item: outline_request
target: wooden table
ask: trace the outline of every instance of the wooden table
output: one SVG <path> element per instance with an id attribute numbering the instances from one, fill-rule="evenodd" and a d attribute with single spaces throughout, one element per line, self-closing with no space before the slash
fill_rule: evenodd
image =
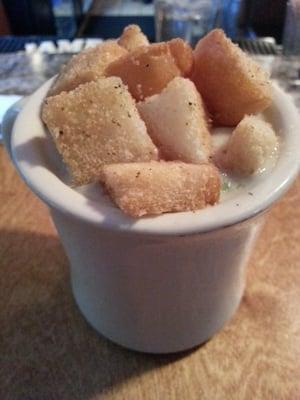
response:
<path id="1" fill-rule="evenodd" d="M 45 207 L 25 186 L 11 165 L 2 147 L 0 145 L 0 272 L 0 400 L 7 400 L 122 400 L 203 400 L 229 399 L 296 400 L 300 398 L 300 177 L 283 199 L 277 203 L 269 214 L 249 266 L 247 288 L 240 307 L 233 319 L 224 329 L 203 346 L 183 354 L 164 356 L 154 356 L 134 353 L 118 347 L 97 334 L 84 320 L 74 303 L 70 287 L 67 260 Z"/>

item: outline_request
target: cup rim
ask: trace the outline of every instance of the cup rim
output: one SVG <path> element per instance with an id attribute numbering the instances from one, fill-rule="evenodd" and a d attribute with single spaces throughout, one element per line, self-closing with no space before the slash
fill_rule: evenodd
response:
<path id="1" fill-rule="evenodd" d="M 131 233 L 162 235 L 185 235 L 208 232 L 231 226 L 249 219 L 264 211 L 274 203 L 290 186 L 299 172 L 300 159 L 299 155 L 300 141 L 300 135 L 298 131 L 300 124 L 298 112 L 290 95 L 286 94 L 277 85 L 273 84 L 273 105 L 271 106 L 274 116 L 282 126 L 281 133 L 282 143 L 277 163 L 270 173 L 260 176 L 251 187 L 251 180 L 248 188 L 233 198 L 220 203 L 214 206 L 193 212 L 168 213 L 153 217 L 131 218 L 115 207 L 112 203 L 108 205 L 104 202 L 93 199 L 87 200 L 83 194 L 76 191 L 64 183 L 49 169 L 44 160 L 41 153 L 35 145 L 28 146 L 28 141 L 47 137 L 46 130 L 40 118 L 40 110 L 42 102 L 54 78 L 52 78 L 30 96 L 17 118 L 13 127 L 11 138 L 11 149 L 13 161 L 20 175 L 35 194 L 49 206 L 67 215 L 108 230 L 121 231 Z"/>

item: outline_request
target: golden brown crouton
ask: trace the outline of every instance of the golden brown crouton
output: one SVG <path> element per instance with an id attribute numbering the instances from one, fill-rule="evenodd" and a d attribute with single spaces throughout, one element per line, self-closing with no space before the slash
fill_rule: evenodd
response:
<path id="1" fill-rule="evenodd" d="M 123 47 L 129 51 L 131 51 L 136 48 L 142 46 L 148 45 L 149 43 L 148 39 L 147 38 L 141 30 L 139 26 L 135 25 L 128 25 L 128 26 L 124 28 L 123 32 L 118 41 L 118 44 Z"/>
<path id="2" fill-rule="evenodd" d="M 58 149 L 69 169 L 75 184 L 80 185 L 98 180 L 100 169 L 103 164 L 124 162 L 145 161 L 157 159 L 157 150 L 147 133 L 145 125 L 138 113 L 134 100 L 120 78 L 114 77 L 110 78 L 104 78 L 82 85 L 70 92 L 63 92 L 57 96 L 46 98 L 41 117 L 48 127 Z"/>
<path id="3" fill-rule="evenodd" d="M 144 102 L 138 103 L 138 109 L 147 126 L 148 132 L 154 142 L 160 149 L 165 158 L 172 160 L 181 160 L 187 162 L 196 163 L 207 162 L 211 151 L 211 140 L 204 108 L 201 98 L 194 84 L 188 79 L 180 77 L 175 77 L 161 93 L 147 98 Z"/>
<path id="4" fill-rule="evenodd" d="M 109 65 L 106 70 L 106 76 L 119 76 L 124 83 L 128 85 L 129 90 L 135 99 L 142 100 L 146 97 L 159 93 L 175 76 L 184 76 L 190 73 L 193 65 L 193 58 L 192 51 L 189 45 L 180 39 L 175 39 L 171 41 L 139 47 Z"/>
<path id="5" fill-rule="evenodd" d="M 216 29 L 211 32 L 197 43 L 194 53 L 195 63 L 192 78 L 201 94 L 211 114 L 216 125 L 234 126 L 238 124 L 245 115 L 261 112 L 271 104 L 271 86 L 266 72 L 227 38 L 222 30 Z"/>
<path id="6" fill-rule="evenodd" d="M 271 125 L 255 116 L 246 116 L 238 125 L 233 132 L 227 145 L 227 150 L 225 162 L 225 166 L 237 173 L 244 175 L 249 175 L 265 168 L 270 163 L 275 163 L 277 153 L 279 145 L 276 135 Z"/>
<path id="7" fill-rule="evenodd" d="M 67 64 L 63 66 L 61 71 L 57 78 L 50 89 L 48 96 L 56 95 L 63 91 L 68 91 L 72 90 L 81 84 L 96 80 L 102 76 L 105 69 L 111 62 L 117 59 L 128 52 L 125 49 L 117 44 L 115 41 L 106 41 L 94 47 L 84 50 L 77 55 L 73 56 Z"/>
<path id="8" fill-rule="evenodd" d="M 213 205 L 218 201 L 220 192 L 220 179 L 218 170 L 211 164 L 203 164 L 199 165 L 187 164 L 180 162 L 157 162 L 142 163 L 115 164 L 103 166 L 101 177 L 106 189 L 113 200 L 124 212 L 134 217 L 140 217 L 144 215 L 148 215 L 161 214 L 167 212 L 191 211 L 203 208 L 209 204 Z"/>

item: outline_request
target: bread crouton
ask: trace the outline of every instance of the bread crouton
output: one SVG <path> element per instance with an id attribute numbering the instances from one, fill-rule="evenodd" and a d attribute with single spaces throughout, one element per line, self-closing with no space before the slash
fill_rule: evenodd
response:
<path id="1" fill-rule="evenodd" d="M 63 91 L 69 91 L 74 89 L 81 84 L 96 80 L 102 76 L 105 69 L 111 62 L 117 59 L 128 52 L 125 49 L 117 44 L 115 41 L 106 41 L 94 47 L 84 50 L 71 58 L 67 64 L 63 66 L 58 76 L 49 91 L 48 96 L 52 96 L 60 93 Z"/>
<path id="2" fill-rule="evenodd" d="M 147 133 L 145 125 L 138 113 L 134 100 L 120 78 L 113 77 L 111 78 L 104 78 L 81 85 L 73 91 L 67 92 L 46 99 L 42 112 L 42 118 L 52 135 L 58 150 L 62 156 L 69 169 L 75 185 L 86 184 L 98 180 L 102 164 L 123 162 L 144 161 L 157 159 L 157 150 Z"/>
<path id="3" fill-rule="evenodd" d="M 145 163 L 134 163 L 105 165 L 102 170 L 101 179 L 107 191 L 114 202 L 127 214 L 134 217 L 140 217 L 144 215 L 153 215 L 168 212 L 191 211 L 203 208 L 209 204 L 213 205 L 218 201 L 220 193 L 220 177 L 217 168 L 210 164 L 193 165 L 180 162 L 167 162 L 163 161 L 157 162 L 156 161 Z"/>
<path id="4" fill-rule="evenodd" d="M 180 39 L 175 39 L 168 42 L 158 43 L 136 48 L 131 52 L 110 64 L 106 70 L 106 76 L 119 76 L 125 84 L 127 84 L 130 92 L 136 100 L 142 100 L 147 97 L 161 92 L 164 87 L 176 76 L 184 76 L 190 73 L 193 65 L 193 59 L 192 50 L 189 45 Z"/>
<path id="5" fill-rule="evenodd" d="M 246 114 L 252 114 L 263 111 L 270 105 L 272 100 L 271 89 L 271 85 L 266 72 L 241 50 L 229 40 L 221 29 L 215 29 L 199 41 L 194 51 L 194 57 L 195 61 L 192 79 L 195 83 L 206 104 L 215 124 L 223 126 L 234 126 L 238 124 Z"/>
<path id="6" fill-rule="evenodd" d="M 188 79 L 180 77 L 175 77 L 161 93 L 147 98 L 142 102 L 137 105 L 141 116 L 145 122 L 150 136 L 154 142 L 159 148 L 164 158 L 171 160 L 179 160 L 192 163 L 200 163 L 208 160 L 211 150 L 211 140 L 204 108 L 201 98 L 194 84 Z"/>
<path id="7" fill-rule="evenodd" d="M 118 41 L 118 44 L 126 49 L 126 50 L 131 51 L 137 47 L 149 45 L 149 42 L 147 38 L 141 30 L 139 26 L 135 25 L 129 25 L 124 28 L 123 32 Z"/>
<path id="8" fill-rule="evenodd" d="M 243 175 L 250 175 L 265 168 L 268 163 L 276 160 L 276 156 L 278 151 L 279 143 L 275 133 L 271 125 L 255 116 L 246 116 L 238 125 L 233 132 L 227 145 L 227 150 L 225 158 L 225 166 L 237 173 Z"/>

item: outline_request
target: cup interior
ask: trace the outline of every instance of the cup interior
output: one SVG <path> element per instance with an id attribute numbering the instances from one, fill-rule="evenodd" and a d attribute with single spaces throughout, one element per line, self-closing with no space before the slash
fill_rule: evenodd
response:
<path id="1" fill-rule="evenodd" d="M 38 196 L 49 206 L 59 210 L 69 215 L 106 228 L 112 230 L 157 234 L 190 234 L 210 231 L 233 225 L 250 218 L 265 210 L 284 193 L 294 180 L 299 170 L 300 128 L 298 112 L 291 97 L 283 92 L 279 87 L 273 85 L 273 104 L 264 114 L 265 118 L 271 122 L 280 139 L 280 152 L 278 160 L 275 166 L 271 171 L 249 178 L 246 188 L 235 191 L 234 195 L 223 198 L 218 205 L 194 212 L 169 213 L 153 217 L 145 217 L 137 219 L 127 216 L 112 203 L 102 191 L 100 184 L 87 185 L 76 189 L 72 188 L 68 185 L 68 175 L 55 148 L 51 138 L 40 118 L 40 111 L 43 100 L 52 82 L 52 79 L 47 82 L 29 98 L 16 120 L 11 137 L 11 148 L 14 164 L 25 181 L 32 190 Z"/>

